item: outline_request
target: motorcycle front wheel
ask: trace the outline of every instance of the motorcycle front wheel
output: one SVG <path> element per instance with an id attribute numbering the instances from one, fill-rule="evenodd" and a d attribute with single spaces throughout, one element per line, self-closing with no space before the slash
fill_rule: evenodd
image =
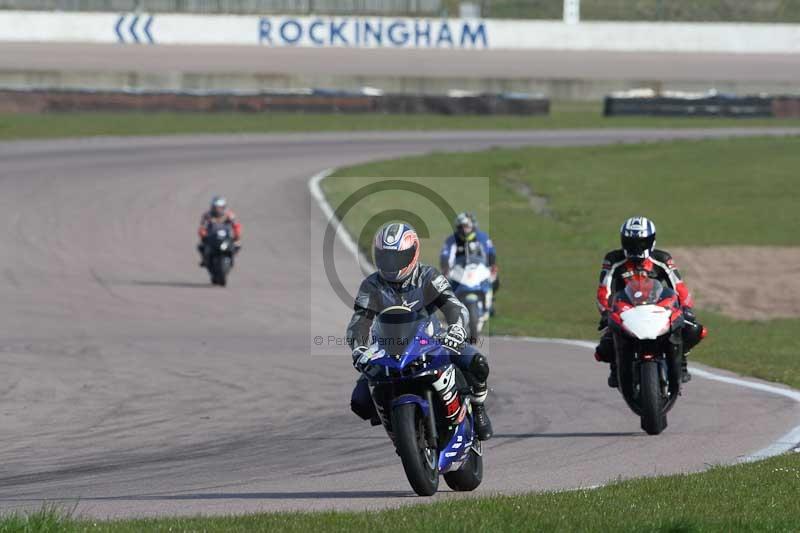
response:
<path id="1" fill-rule="evenodd" d="M 651 435 L 658 435 L 666 428 L 666 416 L 663 412 L 664 402 L 658 364 L 656 361 L 646 361 L 641 364 L 640 371 L 640 392 L 641 414 L 641 426 L 644 431 Z"/>
<path id="2" fill-rule="evenodd" d="M 427 446 L 425 435 L 425 422 L 420 408 L 414 404 L 402 404 L 393 408 L 391 416 L 392 428 L 395 434 L 396 447 L 401 459 L 409 483 L 416 494 L 422 496 L 432 496 L 437 492 L 439 480 L 438 465 L 438 451 Z"/>
<path id="3" fill-rule="evenodd" d="M 222 255 L 214 255 L 211 260 L 210 270 L 211 281 L 213 285 L 226 286 L 226 280 L 225 257 Z"/>

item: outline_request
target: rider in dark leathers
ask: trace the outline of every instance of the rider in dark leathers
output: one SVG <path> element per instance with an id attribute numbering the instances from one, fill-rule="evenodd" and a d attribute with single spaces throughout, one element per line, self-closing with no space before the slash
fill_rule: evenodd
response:
<path id="1" fill-rule="evenodd" d="M 431 316 L 438 310 L 442 312 L 447 323 L 447 331 L 443 343 L 458 352 L 452 356 L 453 362 L 462 372 L 473 390 L 473 412 L 478 438 L 487 441 L 492 435 L 491 423 L 484 405 L 488 390 L 487 383 L 489 368 L 487 358 L 473 346 L 465 343 L 468 336 L 468 311 L 454 294 L 446 278 L 432 266 L 419 263 L 419 241 L 416 233 L 412 227 L 403 223 L 391 223 L 382 227 L 375 236 L 374 257 L 377 270 L 362 282 L 354 303 L 354 312 L 347 329 L 346 337 L 353 352 L 354 365 L 358 366 L 358 360 L 370 343 L 370 330 L 374 317 L 387 308 L 399 306 Z M 379 423 L 366 378 L 361 376 L 357 382 L 351 398 L 351 409 L 362 418 Z"/>
<path id="2" fill-rule="evenodd" d="M 607 326 L 610 298 L 625 286 L 625 279 L 636 274 L 642 274 L 660 281 L 676 292 L 684 313 L 685 323 L 682 333 L 683 340 L 682 381 L 686 384 L 691 378 L 687 365 L 687 354 L 707 335 L 707 330 L 698 321 L 693 309 L 694 303 L 691 294 L 683 281 L 671 256 L 668 252 L 655 248 L 655 224 L 645 217 L 631 217 L 621 227 L 621 248 L 610 252 L 604 258 L 597 295 L 597 303 L 601 316 L 599 328 L 604 332 L 594 354 L 597 361 L 610 363 L 609 387 L 616 388 L 618 384 L 613 337 Z"/>

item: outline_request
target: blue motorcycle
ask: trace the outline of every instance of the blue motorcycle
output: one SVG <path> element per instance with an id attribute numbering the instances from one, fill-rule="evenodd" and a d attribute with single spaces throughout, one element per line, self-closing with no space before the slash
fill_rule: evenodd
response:
<path id="1" fill-rule="evenodd" d="M 367 378 L 378 414 L 401 459 L 408 480 L 415 493 L 421 496 L 430 496 L 437 493 L 440 473 L 444 476 L 446 484 L 455 491 L 472 491 L 481 484 L 483 472 L 481 444 L 475 434 L 470 400 L 471 390 L 460 371 L 450 362 L 453 351 L 442 344 L 440 326 L 435 318 L 422 315 L 404 307 L 392 307 L 379 314 L 373 324 L 373 343 L 356 363 Z"/>

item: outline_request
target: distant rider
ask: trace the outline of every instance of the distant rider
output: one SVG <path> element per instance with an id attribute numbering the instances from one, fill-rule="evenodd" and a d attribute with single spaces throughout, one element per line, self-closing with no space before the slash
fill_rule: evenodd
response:
<path id="1" fill-rule="evenodd" d="M 478 228 L 477 220 L 473 214 L 468 212 L 464 212 L 457 215 L 454 225 L 454 232 L 445 241 L 440 253 L 440 268 L 446 277 L 459 258 L 476 254 L 481 255 L 490 269 L 492 277 L 492 288 L 495 295 L 499 287 L 498 268 L 496 262 L 496 251 L 490 236 Z"/>
<path id="2" fill-rule="evenodd" d="M 447 279 L 433 267 L 419 262 L 420 244 L 417 233 L 410 225 L 403 223 L 389 223 L 380 228 L 376 234 L 373 245 L 374 262 L 377 270 L 362 282 L 354 303 L 354 312 L 347 329 L 347 339 L 352 351 L 354 365 L 358 368 L 357 361 L 368 348 L 372 323 L 375 316 L 389 307 L 401 306 L 429 316 L 440 310 L 448 324 L 443 343 L 455 351 L 452 361 L 463 373 L 473 391 L 472 404 L 477 436 L 481 440 L 488 440 L 492 434 L 492 427 L 484 405 L 488 390 L 487 383 L 489 368 L 487 358 L 471 345 L 465 342 L 468 337 L 468 311 L 454 294 Z M 351 408 L 359 417 L 379 423 L 366 378 L 362 375 L 358 380 L 352 394 Z"/>
<path id="3" fill-rule="evenodd" d="M 687 287 L 683 282 L 671 255 L 663 250 L 655 249 L 656 231 L 654 223 L 647 218 L 639 216 L 627 219 L 621 227 L 621 249 L 614 250 L 606 254 L 601 271 L 599 287 L 597 291 L 597 304 L 601 314 L 599 329 L 604 331 L 594 357 L 598 361 L 610 363 L 609 387 L 618 388 L 618 382 L 613 337 L 608 328 L 609 300 L 615 293 L 624 288 L 626 279 L 636 274 L 642 274 L 660 281 L 676 292 L 684 313 L 685 325 L 682 332 L 683 339 L 682 380 L 684 384 L 692 379 L 687 367 L 687 357 L 692 348 L 698 344 L 707 334 L 707 330 L 699 323 L 693 310 L 693 299 Z"/>
<path id="4" fill-rule="evenodd" d="M 205 268 L 207 257 L 205 240 L 208 235 L 208 229 L 211 224 L 228 224 L 231 226 L 234 240 L 234 252 L 237 252 L 241 247 L 241 241 L 242 225 L 237 219 L 235 213 L 227 208 L 227 200 L 221 196 L 214 196 L 211 201 L 209 210 L 202 215 L 198 231 L 200 242 L 197 246 L 198 251 L 201 256 L 201 261 L 200 266 Z"/>

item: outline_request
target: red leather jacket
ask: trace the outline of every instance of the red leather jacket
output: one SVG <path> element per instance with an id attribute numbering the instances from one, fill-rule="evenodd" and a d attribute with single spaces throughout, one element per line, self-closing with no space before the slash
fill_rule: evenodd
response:
<path id="1" fill-rule="evenodd" d="M 624 288 L 625 280 L 636 273 L 644 273 L 649 277 L 657 279 L 675 291 L 678 295 L 680 305 L 685 308 L 691 308 L 695 305 L 689 290 L 683 281 L 670 254 L 662 250 L 654 250 L 647 259 L 640 261 L 634 261 L 626 258 L 622 249 L 609 252 L 604 258 L 597 295 L 597 303 L 600 311 L 605 312 L 609 310 L 609 298 L 618 291 Z"/>
<path id="2" fill-rule="evenodd" d="M 200 224 L 198 230 L 198 236 L 202 241 L 207 235 L 207 228 L 210 222 L 223 223 L 227 223 L 231 224 L 234 240 L 238 242 L 241 238 L 242 226 L 238 220 L 234 212 L 230 210 L 226 210 L 223 216 L 218 217 L 209 211 L 205 212 L 201 218 Z"/>

